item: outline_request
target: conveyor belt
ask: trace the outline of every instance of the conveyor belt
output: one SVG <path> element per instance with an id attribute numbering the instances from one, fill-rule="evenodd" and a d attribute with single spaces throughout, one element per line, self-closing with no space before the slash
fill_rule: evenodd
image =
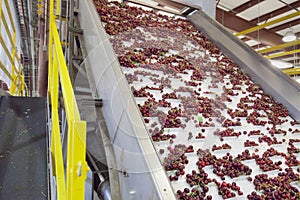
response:
<path id="1" fill-rule="evenodd" d="M 244 160 L 237 155 L 247 149 L 253 156 L 264 157 L 266 150 L 272 147 L 281 152 L 287 153 L 288 141 L 299 137 L 299 125 L 290 125 L 296 122 L 289 116 L 280 114 L 284 122 L 273 122 L 274 109 L 262 110 L 251 106 L 263 97 L 267 104 L 272 102 L 270 108 L 281 108 L 281 106 L 266 95 L 254 82 L 258 84 L 278 101 L 285 104 L 294 118 L 298 119 L 297 97 L 298 86 L 269 64 L 266 60 L 240 43 L 213 23 L 205 22 L 211 20 L 204 16 L 193 15 L 192 21 L 201 31 L 207 27 L 207 32 L 203 31 L 213 43 L 198 36 L 198 43 L 188 38 L 197 35 L 197 30 L 184 22 L 179 22 L 171 18 L 170 22 L 150 12 L 141 12 L 135 16 L 135 9 L 127 8 L 124 4 L 106 9 L 104 5 L 98 5 L 96 10 L 100 13 L 104 24 L 100 23 L 92 1 L 80 2 L 80 19 L 87 50 L 89 55 L 86 61 L 90 65 L 98 94 L 103 101 L 103 110 L 117 161 L 122 199 L 173 199 L 186 188 L 184 196 L 178 195 L 181 199 L 188 199 L 186 196 L 198 196 L 193 190 L 202 191 L 206 185 L 209 191 L 206 196 L 211 195 L 215 199 L 222 199 L 222 193 L 219 186 L 223 181 L 230 184 L 237 183 L 243 193 L 233 192 L 237 199 L 246 199 L 248 194 L 255 191 L 253 180 L 260 174 L 278 175 L 279 170 L 289 169 L 288 163 L 297 174 L 297 165 L 292 165 L 288 156 L 272 157 L 272 169 L 265 170 L 264 167 L 258 166 L 257 157 Z M 218 172 L 222 159 L 226 164 L 229 155 L 229 164 L 234 157 L 235 166 L 240 165 L 243 172 L 227 175 L 232 171 L 226 170 L 226 177 Z M 210 180 L 205 183 L 191 183 L 191 175 L 195 173 L 207 174 Z M 264 125 L 251 123 L 250 114 L 259 116 Z M 175 153 L 185 155 L 182 160 L 172 159 Z M 220 115 L 208 115 L 207 110 L 220 111 Z M 290 98 L 283 96 L 285 87 L 289 87 Z M 129 22 L 133 15 L 137 20 L 132 28 Z M 225 120 L 234 120 L 237 125 L 226 125 Z M 177 98 L 162 97 L 173 92 Z M 165 100 L 166 106 L 159 105 L 158 100 Z M 237 112 L 238 117 L 229 115 L 232 110 Z M 165 115 L 172 119 L 163 124 Z M 239 109 L 246 110 L 246 116 L 243 116 Z M 249 140 L 257 146 L 248 146 Z M 276 136 L 270 131 L 273 127 L 276 132 Z M 194 147 L 186 152 L 187 145 Z M 105 35 L 104 25 L 110 36 Z M 147 26 L 135 26 L 144 22 Z M 119 19 L 118 14 L 122 15 L 125 19 Z M 166 44 L 165 49 L 159 45 Z M 115 47 L 113 50 L 110 39 Z M 137 92 L 133 95 L 134 87 Z M 146 16 L 143 21 L 138 20 Z M 173 27 L 169 31 L 166 27 Z M 122 32 L 125 28 L 129 32 Z M 177 119 L 172 118 L 173 113 Z M 180 29 L 180 24 L 185 27 Z M 178 24 L 178 29 L 173 28 Z M 261 114 L 255 113 L 256 109 Z M 213 44 L 222 50 L 215 48 Z M 186 62 L 185 58 L 191 58 Z M 118 62 L 115 51 L 119 58 Z M 238 106 L 239 102 L 244 103 Z M 241 66 L 236 66 L 233 62 Z"/>
<path id="2" fill-rule="evenodd" d="M 21 199 L 26 199 L 30 200 L 35 199 L 48 199 L 47 170 L 47 159 L 46 136 L 46 115 L 45 98 L 31 98 L 9 97 L 2 97 L 0 99 L 0 199 L 6 200 Z"/>

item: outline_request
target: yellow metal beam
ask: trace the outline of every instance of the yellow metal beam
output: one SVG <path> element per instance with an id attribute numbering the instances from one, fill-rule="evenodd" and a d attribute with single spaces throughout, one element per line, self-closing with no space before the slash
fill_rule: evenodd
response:
<path id="1" fill-rule="evenodd" d="M 3 22 L 5 29 L 11 43 L 12 45 L 13 43 L 13 39 L 8 26 L 7 21 L 4 15 L 2 15 L 1 18 Z"/>
<path id="2" fill-rule="evenodd" d="M 16 69 L 15 64 L 16 47 L 16 32 L 14 32 L 14 35 L 12 47 L 12 51 L 10 57 L 12 61 L 11 77 L 12 76 L 14 81 L 12 83 L 10 89 L 11 94 L 15 95 L 19 95 L 20 77 L 20 72 Z M 21 71 L 21 67 L 20 65 L 20 69 Z"/>
<path id="3" fill-rule="evenodd" d="M 300 75 L 300 68 L 294 68 L 292 69 L 288 69 L 282 71 L 288 75 Z"/>
<path id="4" fill-rule="evenodd" d="M 0 17 L 1 19 L 3 14 L 2 5 L 2 0 L 0 0 Z M 1 30 L 1 25 L 0 27 L 0 32 Z"/>
<path id="5" fill-rule="evenodd" d="M 284 43 L 279 45 L 264 49 L 257 51 L 259 53 L 264 53 L 269 52 L 280 49 L 288 47 L 293 46 L 300 44 L 300 40 L 297 40 L 292 42 L 286 43 Z"/>
<path id="6" fill-rule="evenodd" d="M 16 54 L 16 58 L 19 64 L 20 66 L 21 64 L 21 60 L 18 54 Z"/>
<path id="7" fill-rule="evenodd" d="M 11 25 L 13 29 L 13 32 L 17 32 L 16 31 L 14 24 L 14 23 L 11 12 L 9 11 L 11 10 L 9 4 L 7 0 L 4 0 L 6 8 L 7 8 L 7 13 L 9 17 Z"/>
<path id="8" fill-rule="evenodd" d="M 294 50 L 280 53 L 275 54 L 268 56 L 264 56 L 269 59 L 274 58 L 281 57 L 287 55 L 289 55 L 295 53 L 299 53 L 300 51 L 300 49 L 296 49 L 298 50 Z"/>
<path id="9" fill-rule="evenodd" d="M 53 139 L 51 144 L 52 148 L 52 153 L 54 154 L 55 160 L 55 172 L 57 184 L 57 191 L 58 199 L 67 199 L 66 196 L 66 189 L 65 178 L 63 161 L 62 146 L 61 141 L 59 124 L 58 109 L 58 104 L 59 94 L 58 90 L 59 86 L 58 67 L 57 59 L 55 54 L 52 56 L 54 57 L 53 62 L 53 66 L 51 66 L 53 70 L 52 77 L 52 81 L 51 83 L 53 84 L 52 91 L 52 96 L 51 100 L 52 110 L 53 122 L 52 137 Z"/>
<path id="10" fill-rule="evenodd" d="M 13 81 L 13 79 L 10 73 L 3 64 L 1 60 L 0 61 L 0 67 L 1 69 L 10 80 Z"/>
<path id="11" fill-rule="evenodd" d="M 280 22 L 286 20 L 300 15 L 300 11 L 297 11 L 297 12 L 287 15 L 283 17 L 281 17 L 277 19 L 273 20 L 269 22 L 267 22 L 263 24 L 250 28 L 235 34 L 236 36 L 245 35 L 247 34 L 263 28 Z"/>
<path id="12" fill-rule="evenodd" d="M 51 26 L 52 26 L 53 38 L 56 54 L 57 52 L 57 57 L 60 62 L 59 71 L 61 78 L 60 80 L 62 85 L 64 85 L 64 87 L 62 87 L 62 90 L 64 98 L 69 98 L 65 101 L 68 102 L 68 103 L 65 108 L 66 109 L 67 119 L 80 120 L 80 116 L 77 105 L 72 86 L 70 79 L 68 70 L 67 65 L 66 66 L 64 55 L 61 46 L 59 35 L 56 26 L 55 22 L 53 22 Z"/>
<path id="13" fill-rule="evenodd" d="M 51 152 L 53 164 L 53 172 L 56 177 L 56 181 L 57 199 L 63 199 L 63 200 L 67 199 L 66 186 L 65 178 L 64 165 L 62 150 L 62 146 L 61 141 L 59 124 L 58 109 L 58 102 L 59 94 L 58 92 L 59 84 L 58 63 L 56 54 L 53 54 L 52 37 L 52 28 L 50 25 L 49 30 L 49 61 L 48 63 L 49 67 L 49 73 L 48 77 L 49 85 L 49 91 L 51 100 L 52 112 L 52 117 L 51 148 Z M 50 2 L 50 6 L 52 3 L 52 7 L 50 7 L 50 13 L 53 13 L 53 4 L 53 0 Z"/>
<path id="14" fill-rule="evenodd" d="M 0 35 L 0 43 L 2 46 L 5 52 L 11 63 L 12 65 L 13 61 L 12 58 L 8 49 L 3 39 L 2 35 Z"/>
<path id="15" fill-rule="evenodd" d="M 61 12 L 61 6 L 60 8 L 61 4 L 61 0 L 56 0 L 56 15 L 60 16 Z"/>

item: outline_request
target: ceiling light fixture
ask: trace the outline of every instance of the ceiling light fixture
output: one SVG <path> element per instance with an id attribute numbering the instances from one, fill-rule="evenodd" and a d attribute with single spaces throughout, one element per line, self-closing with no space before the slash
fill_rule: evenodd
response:
<path id="1" fill-rule="evenodd" d="M 293 67 L 293 64 L 280 60 L 273 60 L 271 59 L 270 61 L 272 65 L 280 69 L 287 69 Z"/>
<path id="2" fill-rule="evenodd" d="M 295 34 L 292 29 L 289 29 L 286 33 L 282 39 L 283 42 L 291 42 L 296 40 L 297 38 Z"/>

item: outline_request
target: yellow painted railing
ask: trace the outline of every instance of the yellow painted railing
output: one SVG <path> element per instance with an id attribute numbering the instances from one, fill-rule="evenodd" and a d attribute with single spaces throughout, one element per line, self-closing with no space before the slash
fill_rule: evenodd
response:
<path id="1" fill-rule="evenodd" d="M 5 8 L 2 7 L 2 4 L 3 0 L 0 0 L 0 7 L 1 5 L 0 14 L 0 23 L 4 25 L 4 28 L 9 40 L 10 41 L 4 41 L 4 39 L 2 35 L 0 35 L 0 43 L 6 55 L 10 62 L 11 68 L 11 73 L 4 64 L 1 60 L 0 63 L 0 68 L 11 81 L 10 92 L 12 95 L 23 96 L 27 94 L 27 87 L 24 80 L 23 68 L 21 62 L 21 60 L 17 54 L 16 47 L 17 46 L 16 42 L 16 31 L 13 19 L 11 12 L 11 9 L 9 5 L 8 0 L 4 0 Z M 9 19 L 9 22 L 6 18 L 3 12 L 4 8 L 5 9 Z M 12 48 L 10 49 L 9 49 L 7 44 L 5 43 L 8 42 Z M 16 63 L 18 63 L 19 69 L 16 68 Z M 10 24 L 12 30 L 8 29 Z"/>
<path id="2" fill-rule="evenodd" d="M 300 75 L 300 68 L 291 68 L 293 69 L 289 69 L 283 70 L 283 72 L 290 76 L 293 75 Z"/>
<path id="3" fill-rule="evenodd" d="M 297 41 L 293 41 L 288 43 L 279 44 L 281 45 L 274 46 L 264 49 L 257 51 L 259 53 L 265 53 L 273 51 L 280 49 L 287 48 L 285 47 L 295 46 L 300 44 L 300 40 L 295 40 Z"/>
<path id="4" fill-rule="evenodd" d="M 286 51 L 288 52 L 283 52 L 279 53 L 266 56 L 265 57 L 269 59 L 280 57 L 287 55 L 293 54 L 296 53 L 300 53 L 300 49 L 295 49 L 297 50 Z"/>
<path id="5" fill-rule="evenodd" d="M 300 15 L 300 11 L 297 11 L 297 12 L 287 15 L 271 21 L 264 23 L 260 25 L 256 26 L 253 27 L 237 33 L 235 34 L 236 36 L 245 35 L 247 34 L 255 31 L 266 27 L 286 20 Z"/>
<path id="6" fill-rule="evenodd" d="M 69 75 L 68 70 L 63 53 L 61 44 L 55 20 L 54 7 L 54 0 L 50 0 L 49 44 L 48 54 L 49 64 L 48 89 L 51 105 L 52 126 L 51 139 L 51 154 L 53 166 L 52 165 L 53 173 L 56 177 L 56 186 L 57 196 L 59 200 L 70 199 L 84 199 L 84 183 L 87 175 L 88 167 L 86 161 L 86 122 L 81 120 Z M 62 91 L 62 96 L 66 113 L 68 128 L 67 136 L 68 140 L 67 145 L 67 165 L 65 170 L 64 167 L 61 137 L 60 131 L 58 110 L 59 100 L 59 87 Z"/>

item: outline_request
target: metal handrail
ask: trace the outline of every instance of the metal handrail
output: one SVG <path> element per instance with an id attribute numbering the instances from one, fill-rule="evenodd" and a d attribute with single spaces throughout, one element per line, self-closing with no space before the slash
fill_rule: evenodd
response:
<path id="1" fill-rule="evenodd" d="M 54 10 L 54 0 L 50 0 L 49 44 L 48 55 L 49 63 L 48 90 L 52 108 L 51 111 L 52 118 L 51 147 L 52 162 L 54 163 L 52 167 L 53 173 L 56 177 L 56 191 L 58 199 L 84 199 L 84 183 L 87 176 L 88 167 L 86 161 L 86 122 L 81 120 L 74 93 L 63 52 L 61 43 L 57 29 Z M 64 164 L 62 148 L 62 139 L 60 135 L 58 104 L 60 96 L 59 95 L 59 88 L 61 88 L 68 126 L 67 159 L 67 165 L 65 170 L 64 168 Z"/>
<path id="2" fill-rule="evenodd" d="M 5 9 L 9 18 L 9 24 L 4 14 L 3 15 L 2 0 L 0 0 L 0 7 L 1 5 L 0 14 L 0 20 L 3 24 L 8 37 L 9 41 L 8 41 L 12 47 L 10 51 L 7 45 L 2 36 L 1 34 L 0 37 L 0 43 L 3 48 L 5 53 L 9 60 L 11 65 L 11 73 L 9 73 L 9 72 L 2 62 L 1 61 L 0 67 L 1 69 L 11 81 L 10 93 L 13 95 L 22 96 L 27 95 L 28 93 L 27 87 L 24 80 L 23 69 L 19 56 L 17 55 L 16 48 L 16 31 L 9 4 L 7 0 L 4 0 L 5 5 Z M 15 68 L 17 62 L 19 66 L 19 70 Z M 10 32 L 9 25 L 11 26 L 12 30 Z"/>

